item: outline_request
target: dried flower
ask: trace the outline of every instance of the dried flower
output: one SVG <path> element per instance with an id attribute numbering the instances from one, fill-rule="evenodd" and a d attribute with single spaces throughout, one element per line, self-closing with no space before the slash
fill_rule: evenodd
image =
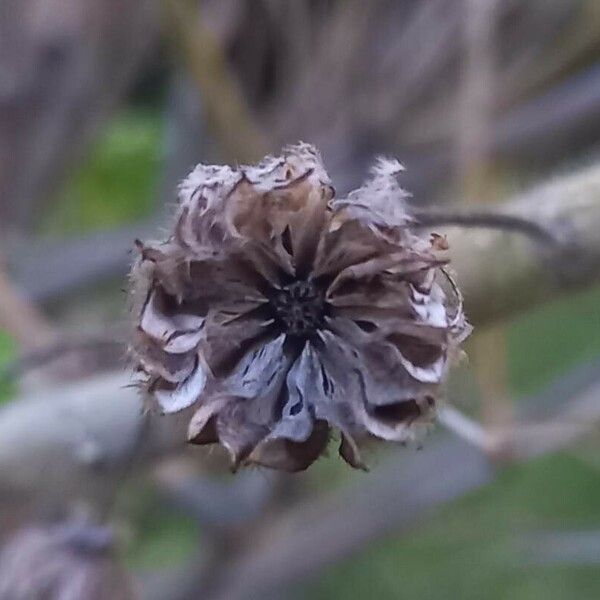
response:
<path id="1" fill-rule="evenodd" d="M 340 454 L 353 467 L 363 466 L 356 441 L 367 436 L 402 442 L 413 437 L 418 427 L 431 421 L 437 392 L 453 351 L 468 332 L 458 291 L 442 268 L 447 262 L 439 236 L 430 241 L 416 235 L 396 176 L 403 169 L 397 161 L 379 159 L 365 185 L 338 200 L 316 149 L 303 143 L 285 149 L 281 157 L 268 157 L 255 167 L 197 166 L 179 188 L 180 202 L 172 235 L 165 243 L 139 244 L 141 254 L 132 271 L 137 327 L 131 350 L 139 367 L 147 374 L 146 389 L 166 414 L 196 405 L 189 426 L 189 440 L 196 444 L 221 443 L 229 452 L 235 467 L 243 461 L 291 471 L 305 469 L 325 450 L 332 427 L 341 434 Z"/>
<path id="2" fill-rule="evenodd" d="M 108 529 L 77 522 L 66 522 L 47 526 L 30 526 L 18 532 L 6 545 L 0 554 L 0 600 L 133 600 L 135 595 L 128 577 L 115 561 L 112 550 L 112 535 Z"/>

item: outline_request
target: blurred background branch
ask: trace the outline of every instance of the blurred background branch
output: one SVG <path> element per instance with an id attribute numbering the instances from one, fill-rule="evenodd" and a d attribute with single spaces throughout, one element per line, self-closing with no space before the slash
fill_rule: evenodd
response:
<path id="1" fill-rule="evenodd" d="M 126 5 L 110 0 L 93 3 L 57 0 L 23 3 L 18 0 L 9 0 L 2 6 L 0 68 L 2 75 L 0 98 L 0 195 L 3 199 L 0 209 L 0 224 L 4 236 L 23 230 L 31 230 L 42 207 L 57 190 L 71 166 L 78 162 L 85 148 L 126 92 L 148 52 L 158 41 L 157 14 L 152 0 L 134 0 Z"/>
<path id="2" fill-rule="evenodd" d="M 203 17 L 202 12 L 198 13 L 197 7 L 194 2 L 187 0 L 163 0 L 169 18 L 168 22 L 170 34 L 196 84 L 202 91 L 206 120 L 212 136 L 220 141 L 220 148 L 224 155 L 223 160 L 242 162 L 251 162 L 261 159 L 269 150 L 264 134 L 247 106 L 242 90 L 228 67 L 223 49 Z"/>

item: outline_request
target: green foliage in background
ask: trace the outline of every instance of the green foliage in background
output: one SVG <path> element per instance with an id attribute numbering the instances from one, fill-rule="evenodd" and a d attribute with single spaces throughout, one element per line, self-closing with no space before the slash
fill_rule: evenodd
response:
<path id="1" fill-rule="evenodd" d="M 574 530 L 598 527 L 598 507 L 600 503 L 600 477 L 597 470 L 568 455 L 558 455 L 504 471 L 492 485 L 444 509 L 431 520 L 408 535 L 380 543 L 368 553 L 330 569 L 326 575 L 308 589 L 306 597 L 317 600 L 337 598 L 391 600 L 405 599 L 436 600 L 458 599 L 465 600 L 590 600 L 600 597 L 600 571 L 597 566 L 578 566 L 536 565 L 524 547 L 527 535 L 547 531 Z"/>
<path id="2" fill-rule="evenodd" d="M 193 518 L 179 513 L 173 508 L 165 505 L 153 490 L 144 484 L 131 486 L 121 498 L 117 511 L 128 523 L 130 532 L 125 558 L 129 567 L 138 570 L 150 570 L 158 568 L 172 568 L 180 566 L 197 550 L 200 531 L 198 524 Z"/>
<path id="3" fill-rule="evenodd" d="M 49 234 L 79 234 L 90 230 L 111 227 L 138 220 L 150 212 L 155 202 L 155 185 L 160 172 L 161 122 L 157 115 L 149 111 L 130 111 L 122 114 L 106 128 L 85 162 L 70 180 L 67 188 L 48 214 L 43 215 L 41 226 L 43 232 Z"/>
<path id="4" fill-rule="evenodd" d="M 508 329 L 508 342 L 509 346 L 508 359 L 509 376 L 513 390 L 518 394 L 528 394 L 538 392 L 553 379 L 560 376 L 578 364 L 600 356 L 600 288 L 594 288 L 550 303 L 540 309 L 523 314 L 516 318 Z"/>
<path id="5" fill-rule="evenodd" d="M 15 387 L 13 383 L 4 378 L 4 371 L 8 365 L 16 356 L 16 345 L 13 339 L 4 331 L 0 330 L 0 405 L 7 401 L 15 392 Z"/>

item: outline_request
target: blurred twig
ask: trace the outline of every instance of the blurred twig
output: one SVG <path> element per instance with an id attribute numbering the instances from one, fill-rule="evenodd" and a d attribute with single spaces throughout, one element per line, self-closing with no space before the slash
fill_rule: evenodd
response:
<path id="1" fill-rule="evenodd" d="M 201 12 L 199 13 L 194 4 L 186 0 L 163 0 L 172 28 L 172 40 L 179 47 L 189 71 L 202 91 L 207 125 L 211 130 L 215 140 L 222 148 L 226 159 L 247 162 L 255 161 L 267 153 L 268 144 L 264 134 L 252 116 L 237 82 L 230 72 L 222 49 L 208 27 L 204 26 Z"/>
<path id="2" fill-rule="evenodd" d="M 0 228 L 3 236 L 33 229 L 41 212 L 40 208 L 53 199 L 70 168 L 80 160 L 89 143 L 128 89 L 148 51 L 157 41 L 159 30 L 155 0 L 132 0 L 126 3 L 116 0 L 33 0 L 29 2 L 4 0 L 0 17 L 0 170 Z"/>
<path id="3" fill-rule="evenodd" d="M 335 563 L 348 557 L 378 539 L 403 532 L 414 527 L 440 506 L 489 482 L 493 474 L 491 467 L 479 452 L 456 440 L 447 440 L 436 443 L 430 442 L 422 452 L 402 457 L 395 452 L 387 464 L 359 482 L 298 507 L 288 514 L 273 521 L 260 539 L 255 540 L 252 550 L 227 567 L 224 583 L 218 592 L 210 596 L 210 600 L 240 600 L 244 598 L 260 597 L 274 591 L 281 593 L 295 583 L 303 581 Z"/>
<path id="4" fill-rule="evenodd" d="M 531 565 L 558 566 L 572 565 L 577 566 L 595 566 L 600 565 L 600 530 L 582 530 L 580 531 L 546 531 L 517 537 L 514 547 L 519 567 L 530 567 Z"/>
<path id="5" fill-rule="evenodd" d="M 594 166 L 573 174 L 558 178 L 502 205 L 502 213 L 534 221 L 560 242 L 555 253 L 534 244 L 523 236 L 516 236 L 492 229 L 461 231 L 451 228 L 447 229 L 453 264 L 463 291 L 469 318 L 476 324 L 496 321 L 556 297 L 562 293 L 583 286 L 591 286 L 600 281 L 600 166 Z"/>
<path id="6" fill-rule="evenodd" d="M 30 350 L 21 353 L 19 357 L 0 369 L 0 382 L 20 377 L 30 371 L 47 365 L 68 355 L 77 355 L 80 359 L 82 354 L 97 355 L 99 364 L 106 362 L 105 355 L 110 354 L 112 361 L 112 369 L 116 368 L 122 362 L 126 352 L 126 341 L 122 339 L 123 327 L 114 328 L 113 334 L 108 327 L 102 332 L 74 336 L 56 333 L 53 339 Z M 80 376 L 89 376 L 89 373 L 81 373 Z"/>
<path id="7" fill-rule="evenodd" d="M 16 245 L 12 248 L 11 256 L 14 257 L 11 265 L 15 273 L 15 280 L 28 298 L 37 302 L 45 302 L 63 297 L 76 290 L 88 288 L 100 284 L 108 279 L 124 278 L 133 259 L 133 240 L 137 238 L 150 239 L 157 234 L 158 223 L 153 219 L 147 222 L 92 233 L 84 237 L 61 240 L 29 242 Z"/>
<path id="8" fill-rule="evenodd" d="M 581 0 L 573 6 L 560 0 L 553 3 L 558 10 L 573 10 L 574 18 L 565 20 L 563 26 L 552 41 L 554 51 L 549 53 L 545 44 L 549 41 L 547 36 L 541 37 L 542 43 L 532 44 L 532 37 L 528 38 L 529 45 L 535 46 L 531 50 L 518 53 L 502 74 L 500 82 L 502 99 L 501 103 L 505 105 L 545 87 L 547 83 L 588 59 L 600 48 L 600 5 L 594 0 Z M 538 19 L 543 26 L 543 19 Z"/>
<path id="9" fill-rule="evenodd" d="M 498 178 L 493 168 L 493 122 L 498 80 L 497 66 L 498 58 L 498 23 L 500 3 L 496 0 L 463 0 L 465 58 L 460 80 L 459 126 L 456 132 L 457 173 L 462 194 L 469 205 L 491 204 L 498 197 Z M 508 393 L 507 372 L 507 352 L 506 333 L 501 322 L 476 332 L 470 342 L 473 358 L 473 370 L 479 385 L 483 420 L 487 423 L 507 423 L 512 417 L 512 404 Z"/>
<path id="10" fill-rule="evenodd" d="M 568 446 L 584 436 L 594 433 L 600 433 L 600 382 L 597 383 L 576 396 L 569 398 L 565 405 L 550 418 L 536 422 L 526 422 L 509 430 L 492 432 L 496 452 L 513 460 L 525 460 L 561 449 Z"/>
<path id="11" fill-rule="evenodd" d="M 574 140 L 581 138 L 590 142 L 597 136 L 600 111 L 600 68 L 596 65 L 568 78 L 563 82 L 555 84 L 550 91 L 535 97 L 494 119 L 491 145 L 494 155 L 505 160 L 525 160 L 540 164 L 564 155 L 566 147 L 570 148 Z M 430 188 L 445 178 L 453 162 L 452 145 L 448 142 L 456 131 L 456 123 L 444 121 L 444 129 L 436 129 L 434 116 L 427 114 L 421 119 L 418 115 L 403 130 L 405 145 L 403 160 L 408 167 L 403 179 L 407 188 L 415 191 Z"/>
<path id="12" fill-rule="evenodd" d="M 554 237 L 552 233 L 539 224 L 529 219 L 525 219 L 515 215 L 509 215 L 496 211 L 480 211 L 469 209 L 448 207 L 447 209 L 439 209 L 435 208 L 422 210 L 418 209 L 411 210 L 411 214 L 416 220 L 415 227 L 420 228 L 429 228 L 437 226 L 455 226 L 467 228 L 489 228 L 519 233 L 529 236 L 534 240 L 548 244 L 557 244 L 561 241 Z"/>
<path id="13" fill-rule="evenodd" d="M 439 411 L 439 421 L 449 430 L 468 443 L 478 448 L 490 456 L 504 461 L 511 460 L 524 460 L 546 452 L 557 450 L 589 434 L 600 430 L 600 360 L 596 359 L 573 368 L 538 394 L 527 399 L 518 423 L 513 427 L 497 427 L 487 428 L 475 420 L 450 405 L 442 406 Z"/>
<path id="14" fill-rule="evenodd" d="M 65 385 L 26 395 L 0 409 L 0 500 L 7 494 L 18 494 L 22 498 L 38 498 L 51 507 L 53 500 L 64 504 L 66 496 L 72 503 L 84 497 L 94 503 L 112 496 L 123 472 L 131 467 L 132 462 L 136 464 L 181 447 L 185 441 L 186 413 L 178 414 L 173 419 L 149 418 L 145 414 L 138 389 L 131 386 L 131 376 L 125 373 L 112 373 Z M 141 430 L 145 434 L 140 441 Z"/>
<path id="15" fill-rule="evenodd" d="M 28 350 L 44 344 L 50 343 L 55 337 L 55 331 L 43 314 L 25 297 L 21 293 L 9 278 L 0 254 L 0 328 L 5 330 L 14 337 L 23 349 Z"/>

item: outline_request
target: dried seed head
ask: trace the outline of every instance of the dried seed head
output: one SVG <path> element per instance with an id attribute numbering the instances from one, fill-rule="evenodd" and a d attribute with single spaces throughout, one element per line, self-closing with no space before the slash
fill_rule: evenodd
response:
<path id="1" fill-rule="evenodd" d="M 304 143 L 285 149 L 281 157 L 268 157 L 254 167 L 198 166 L 179 188 L 180 201 L 171 237 L 162 243 L 142 244 L 132 275 L 136 330 L 131 350 L 138 366 L 146 375 L 146 390 L 164 412 L 175 412 L 192 406 L 196 408 L 189 425 L 189 440 L 194 443 L 220 443 L 230 452 L 234 465 L 248 461 L 286 470 L 305 469 L 323 452 L 332 427 L 341 433 L 340 454 L 354 467 L 363 465 L 356 440 L 368 436 L 404 442 L 431 420 L 435 407 L 435 398 L 454 350 L 469 332 L 458 291 L 442 267 L 447 263 L 440 237 L 423 238 L 414 233 L 397 176 L 402 169 L 398 161 L 379 159 L 365 185 L 338 200 L 316 149 Z"/>

